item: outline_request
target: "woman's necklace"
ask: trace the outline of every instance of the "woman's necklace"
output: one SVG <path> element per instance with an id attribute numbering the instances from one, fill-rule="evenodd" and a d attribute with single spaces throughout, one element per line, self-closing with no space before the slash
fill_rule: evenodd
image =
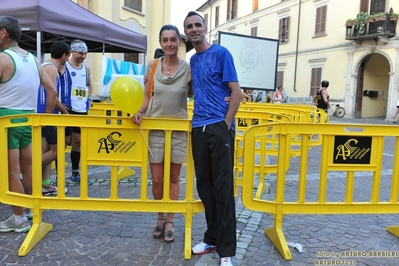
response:
<path id="1" fill-rule="evenodd" d="M 170 71 L 180 64 L 180 59 L 179 59 L 177 64 L 174 65 L 168 68 L 168 70 L 166 72 L 167 75 L 170 75 Z"/>

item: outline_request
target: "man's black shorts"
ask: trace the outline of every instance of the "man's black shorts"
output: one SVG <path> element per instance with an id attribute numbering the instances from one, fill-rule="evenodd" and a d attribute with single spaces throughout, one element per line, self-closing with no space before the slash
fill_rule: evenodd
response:
<path id="1" fill-rule="evenodd" d="M 66 127 L 65 130 L 65 136 L 71 136 L 72 134 L 72 132 L 79 134 L 81 133 L 81 128 L 79 127 Z M 76 112 L 71 110 L 68 110 L 68 113 L 72 115 L 88 115 L 88 113 L 87 112 L 83 113 Z"/>
<path id="2" fill-rule="evenodd" d="M 54 126 L 46 126 L 42 127 L 42 137 L 44 137 L 49 145 L 57 145 L 57 128 Z"/>

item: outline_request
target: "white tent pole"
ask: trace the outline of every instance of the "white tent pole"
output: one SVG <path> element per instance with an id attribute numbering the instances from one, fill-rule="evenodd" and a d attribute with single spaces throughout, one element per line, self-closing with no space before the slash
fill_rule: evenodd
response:
<path id="1" fill-rule="evenodd" d="M 43 62 L 42 58 L 41 49 L 41 31 L 37 31 L 36 36 L 36 38 L 37 42 L 36 40 L 37 52 L 37 59 L 41 62 Z"/>

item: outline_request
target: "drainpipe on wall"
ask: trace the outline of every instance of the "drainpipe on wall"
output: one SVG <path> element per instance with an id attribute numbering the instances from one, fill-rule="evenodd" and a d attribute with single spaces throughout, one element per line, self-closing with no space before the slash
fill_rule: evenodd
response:
<path id="1" fill-rule="evenodd" d="M 301 8 L 301 4 L 302 0 L 299 0 L 298 20 L 297 33 L 297 41 L 296 45 L 295 60 L 294 78 L 294 87 L 293 89 L 296 93 L 296 84 L 297 70 L 298 52 L 299 40 L 300 26 Z"/>
<path id="2" fill-rule="evenodd" d="M 208 32 L 209 34 L 208 40 L 210 43 L 211 39 L 211 28 L 210 26 L 212 23 L 212 5 L 210 4 L 211 0 L 208 0 L 207 3 L 210 7 L 210 12 L 208 23 L 209 25 L 207 25 Z"/>

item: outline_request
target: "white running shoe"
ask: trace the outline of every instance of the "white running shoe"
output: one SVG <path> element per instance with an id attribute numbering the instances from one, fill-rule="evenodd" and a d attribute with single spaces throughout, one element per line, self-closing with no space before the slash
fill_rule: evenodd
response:
<path id="1" fill-rule="evenodd" d="M 207 244 L 203 242 L 201 242 L 192 248 L 192 252 L 197 255 L 202 255 L 210 252 L 214 250 L 216 250 L 216 246 Z"/>
<path id="2" fill-rule="evenodd" d="M 30 230 L 31 226 L 27 219 L 23 222 L 20 224 L 18 224 L 16 223 L 14 215 L 12 215 L 12 216 L 3 222 L 0 222 L 0 232 L 16 232 L 20 233 L 27 232 Z"/>
<path id="3" fill-rule="evenodd" d="M 232 258 L 230 257 L 223 257 L 222 259 L 221 257 L 220 263 L 221 261 L 220 266 L 233 266 Z"/>

